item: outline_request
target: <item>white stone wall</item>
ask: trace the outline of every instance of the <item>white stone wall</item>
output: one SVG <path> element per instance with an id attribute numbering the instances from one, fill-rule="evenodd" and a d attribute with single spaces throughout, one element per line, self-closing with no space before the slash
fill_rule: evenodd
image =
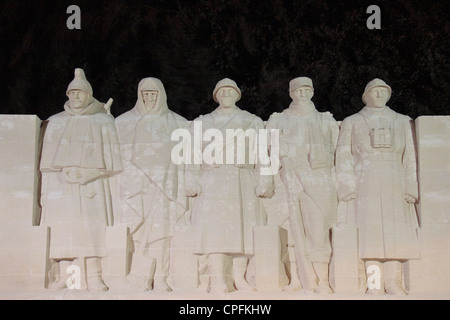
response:
<path id="1" fill-rule="evenodd" d="M 42 122 L 35 115 L 0 115 L 0 122 L 0 267 L 0 288 L 11 287 L 21 289 L 44 286 L 46 273 L 46 257 L 48 242 L 48 232 L 46 227 L 39 227 L 39 209 L 38 205 L 39 183 L 38 164 L 40 127 Z"/>
<path id="2" fill-rule="evenodd" d="M 35 115 L 0 115 L 0 290 L 43 288 L 46 280 L 47 249 L 50 233 L 47 228 L 39 227 L 39 174 L 38 170 L 41 128 L 41 122 Z M 422 259 L 404 263 L 405 283 L 412 293 L 450 293 L 450 116 L 424 116 L 416 119 L 415 123 L 420 201 L 417 207 L 420 219 L 420 229 L 418 233 L 421 246 Z M 296 283 L 295 267 L 291 250 L 292 244 L 289 237 L 289 226 L 287 220 L 287 206 L 283 199 L 283 187 L 277 178 L 277 194 L 273 200 L 265 200 L 268 217 L 268 226 L 255 229 L 255 257 L 252 262 L 252 279 L 260 290 L 279 290 L 291 280 Z M 361 292 L 360 267 L 357 261 L 356 227 L 350 226 L 333 229 L 333 243 L 334 249 L 330 280 L 336 292 Z M 189 292 L 199 285 L 201 276 L 197 272 L 200 261 L 189 253 L 194 231 L 188 226 L 176 227 L 176 233 L 172 241 L 170 279 L 173 288 Z M 129 230 L 121 225 L 108 228 L 107 241 L 111 256 L 104 261 L 105 281 L 109 279 L 113 287 L 120 284 L 119 279 L 124 277 L 129 269 L 130 255 L 127 240 Z M 340 206 L 339 210 L 346 210 Z"/>

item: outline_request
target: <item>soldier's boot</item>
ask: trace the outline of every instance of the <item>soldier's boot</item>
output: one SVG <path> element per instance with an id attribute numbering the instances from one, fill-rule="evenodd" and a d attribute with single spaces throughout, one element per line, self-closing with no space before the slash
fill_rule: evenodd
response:
<path id="1" fill-rule="evenodd" d="M 94 292 L 108 291 L 109 289 L 104 282 L 102 278 L 101 258 L 87 258 L 86 261 L 87 282 L 88 290 Z"/>
<path id="2" fill-rule="evenodd" d="M 233 260 L 233 271 L 234 283 L 237 290 L 256 290 L 256 288 L 255 288 L 249 284 L 245 278 L 246 273 L 248 264 L 248 258 L 244 257 L 235 257 Z"/>
<path id="3" fill-rule="evenodd" d="M 198 257 L 198 264 L 199 284 L 199 289 L 208 292 L 209 288 L 209 283 L 210 281 L 208 273 L 208 259 L 207 255 L 202 255 Z"/>
<path id="4" fill-rule="evenodd" d="M 126 285 L 130 290 L 146 291 L 150 290 L 151 284 L 155 271 L 155 265 L 156 263 L 154 259 L 145 255 L 140 252 L 136 252 L 133 256 L 130 273 L 126 276 Z"/>
<path id="5" fill-rule="evenodd" d="M 392 295 L 404 296 L 408 294 L 402 286 L 402 267 L 400 261 L 388 261 L 383 263 L 385 276 L 385 289 L 387 294 Z"/>
<path id="6" fill-rule="evenodd" d="M 153 253 L 152 253 L 155 258 L 156 265 L 155 266 L 155 270 L 153 280 L 153 290 L 159 292 L 171 292 L 172 289 L 167 282 L 169 274 L 170 254 L 170 239 L 160 240 L 159 246 L 154 248 Z"/>
<path id="7" fill-rule="evenodd" d="M 208 258 L 208 268 L 210 283 L 210 292 L 219 294 L 228 293 L 229 291 L 226 280 L 226 270 L 225 266 L 226 260 L 226 256 L 223 254 L 210 254 Z"/>
<path id="8" fill-rule="evenodd" d="M 384 271 L 383 264 L 379 261 L 373 261 L 369 260 L 364 262 L 366 271 L 367 287 L 366 294 L 371 295 L 385 295 L 385 290 L 384 283 L 385 285 L 384 276 Z"/>
<path id="9" fill-rule="evenodd" d="M 67 289 L 67 281 L 68 275 L 66 272 L 67 268 L 70 264 L 70 261 L 63 261 L 65 260 L 60 261 L 53 259 L 50 260 L 49 277 L 49 283 L 47 287 L 50 290 L 54 290 L 54 291 L 58 290 Z"/>
<path id="10" fill-rule="evenodd" d="M 330 286 L 329 283 L 329 268 L 328 263 L 321 263 L 315 262 L 317 263 L 313 263 L 313 265 L 314 269 L 319 281 L 318 284 L 317 288 L 315 289 L 315 293 L 324 293 L 329 294 L 333 293 L 333 291 Z"/>

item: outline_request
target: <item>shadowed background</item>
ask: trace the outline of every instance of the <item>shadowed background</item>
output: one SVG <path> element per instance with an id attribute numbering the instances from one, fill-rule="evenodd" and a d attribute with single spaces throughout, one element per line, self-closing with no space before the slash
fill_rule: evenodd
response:
<path id="1" fill-rule="evenodd" d="M 289 106 L 288 83 L 296 76 L 307 76 L 313 79 L 315 90 L 314 101 L 318 110 L 332 112 L 339 121 L 363 108 L 361 97 L 366 83 L 376 77 L 383 79 L 393 88 L 393 96 L 388 104 L 392 109 L 415 118 L 421 115 L 448 115 L 450 102 L 449 88 L 449 19 L 450 5 L 447 0 L 429 1 L 328 1 L 240 0 L 126 1 L 122 0 L 52 1 L 7 0 L 0 3 L 0 114 L 36 114 L 43 120 L 63 109 L 66 87 L 73 78 L 74 67 L 83 68 L 98 100 L 104 102 L 113 97 L 112 114 L 117 116 L 133 107 L 137 97 L 137 84 L 144 77 L 152 76 L 161 79 L 167 91 L 169 108 L 191 120 L 199 115 L 211 112 L 216 106 L 211 95 L 217 81 L 225 77 L 235 80 L 244 94 L 238 106 L 267 120 L 270 115 Z M 68 30 L 66 8 L 73 3 L 81 8 L 81 30 Z M 368 30 L 366 8 L 373 3 L 381 8 L 381 30 Z"/>

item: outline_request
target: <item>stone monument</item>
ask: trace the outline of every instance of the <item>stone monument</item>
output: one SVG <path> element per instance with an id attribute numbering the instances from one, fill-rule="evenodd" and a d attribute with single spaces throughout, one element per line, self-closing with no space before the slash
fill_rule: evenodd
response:
<path id="1" fill-rule="evenodd" d="M 280 113 L 272 114 L 265 127 L 262 119 L 236 106 L 242 92 L 234 81 L 226 78 L 217 83 L 212 93 L 217 109 L 190 122 L 169 109 L 164 85 L 157 78 L 144 78 L 138 85 L 135 107 L 114 119 L 109 110 L 113 99 L 105 104 L 97 101 L 82 69 L 75 69 L 75 75 L 66 92 L 68 98 L 63 111 L 42 122 L 36 115 L 0 115 L 0 268 L 0 298 L 81 299 L 323 299 L 448 299 L 450 295 L 450 217 L 448 208 L 450 201 L 450 116 L 421 116 L 414 120 L 387 107 L 393 89 L 385 82 L 376 78 L 367 84 L 362 97 L 365 107 L 338 124 L 330 113 L 318 111 L 311 100 L 315 90 L 311 78 L 299 77 L 290 82 L 291 105 Z"/>

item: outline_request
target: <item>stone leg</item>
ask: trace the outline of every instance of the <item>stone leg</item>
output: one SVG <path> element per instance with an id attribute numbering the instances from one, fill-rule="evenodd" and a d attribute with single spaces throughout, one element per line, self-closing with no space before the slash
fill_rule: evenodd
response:
<path id="1" fill-rule="evenodd" d="M 153 258 L 156 263 L 154 275 L 153 280 L 153 289 L 157 291 L 166 292 L 171 292 L 172 289 L 167 282 L 169 274 L 169 266 L 170 246 L 171 238 L 164 238 L 166 239 L 159 240 L 152 244 L 148 250 L 148 255 Z"/>
<path id="2" fill-rule="evenodd" d="M 210 292 L 213 293 L 218 293 L 218 294 L 230 292 L 231 291 L 227 284 L 228 283 L 227 261 L 228 257 L 224 254 L 210 254 L 208 257 L 208 270 L 210 281 Z"/>
<path id="3" fill-rule="evenodd" d="M 201 290 L 208 291 L 209 289 L 209 283 L 210 281 L 208 273 L 208 256 L 206 255 L 200 255 L 198 258 L 198 265 L 199 283 L 199 287 Z"/>
<path id="4" fill-rule="evenodd" d="M 67 289 L 67 277 L 68 279 L 67 269 L 70 265 L 72 261 L 65 260 L 61 260 L 51 259 L 49 263 L 50 264 L 49 269 L 49 283 L 47 288 L 50 290 L 58 290 Z"/>
<path id="5" fill-rule="evenodd" d="M 383 263 L 384 270 L 385 284 L 385 289 L 387 294 L 394 295 L 399 295 L 403 296 L 407 294 L 402 285 L 402 265 L 400 261 L 387 261 Z"/>
<path id="6" fill-rule="evenodd" d="M 367 281 L 367 289 L 366 294 L 373 295 L 384 295 L 385 293 L 384 282 L 385 284 L 384 277 L 383 263 L 379 261 L 371 260 L 365 260 L 365 265 Z"/>
<path id="7" fill-rule="evenodd" d="M 248 263 L 248 258 L 244 256 L 245 257 L 237 257 L 233 258 L 233 270 L 234 284 L 237 290 L 253 290 L 254 288 L 247 281 L 245 277 L 246 275 Z"/>
<path id="8" fill-rule="evenodd" d="M 104 284 L 102 277 L 102 273 L 101 258 L 94 257 L 92 258 L 87 258 L 86 261 L 86 270 L 88 289 L 90 291 L 106 291 L 110 289 Z"/>
<path id="9" fill-rule="evenodd" d="M 132 258 L 131 266 L 131 270 L 126 279 L 127 285 L 132 289 L 134 288 L 140 291 L 146 291 L 150 289 L 151 284 L 155 271 L 155 266 L 156 264 L 155 259 L 146 255 L 140 250 L 135 252 Z"/>
<path id="10" fill-rule="evenodd" d="M 317 293 L 329 293 L 327 294 L 333 293 L 333 291 L 330 287 L 329 282 L 329 267 L 328 263 L 315 262 L 313 265 L 314 269 L 319 280 L 318 286 L 316 290 L 314 291 Z"/>

